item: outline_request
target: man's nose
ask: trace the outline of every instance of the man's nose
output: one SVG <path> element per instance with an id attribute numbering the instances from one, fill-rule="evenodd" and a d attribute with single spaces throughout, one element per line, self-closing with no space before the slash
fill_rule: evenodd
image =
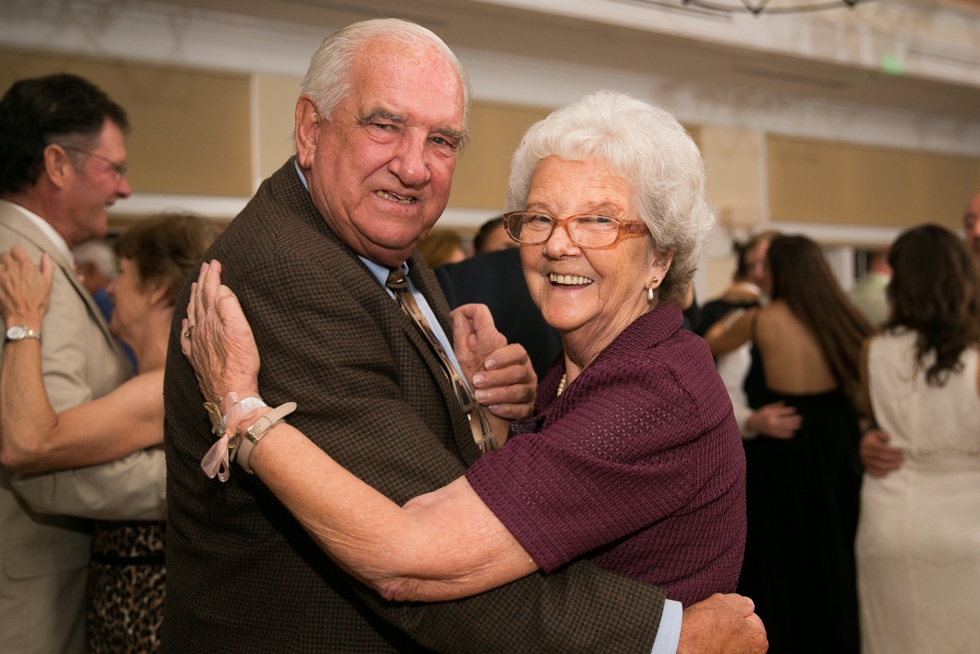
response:
<path id="1" fill-rule="evenodd" d="M 118 196 L 123 199 L 128 198 L 131 194 L 131 188 L 127 179 L 124 176 L 120 181 L 117 191 Z"/>
<path id="2" fill-rule="evenodd" d="M 398 150 L 389 165 L 389 170 L 398 177 L 401 183 L 407 187 L 417 187 L 426 184 L 431 177 L 427 162 L 427 155 L 428 135 L 422 130 L 406 129 L 400 138 Z"/>

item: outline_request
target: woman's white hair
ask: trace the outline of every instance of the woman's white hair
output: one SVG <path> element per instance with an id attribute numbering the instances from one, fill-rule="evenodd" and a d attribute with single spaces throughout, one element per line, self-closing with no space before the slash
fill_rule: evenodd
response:
<path id="1" fill-rule="evenodd" d="M 673 254 L 672 264 L 658 291 L 660 301 L 681 304 L 715 224 L 706 199 L 704 166 L 698 148 L 686 131 L 670 113 L 625 94 L 611 91 L 599 91 L 557 110 L 528 130 L 513 157 L 506 203 L 507 212 L 525 209 L 531 189 L 533 175 L 540 162 L 551 156 L 570 161 L 594 160 L 630 184 L 635 194 L 635 211 L 649 229 L 656 252 L 662 256 Z"/>
<path id="2" fill-rule="evenodd" d="M 461 84 L 464 96 L 464 110 L 463 123 L 465 132 L 466 120 L 470 105 L 471 87 L 467 74 L 456 56 L 440 38 L 428 29 L 403 19 L 373 19 L 352 24 L 332 34 L 322 41 L 311 61 L 310 66 L 300 86 L 300 95 L 310 95 L 320 115 L 329 117 L 350 91 L 349 75 L 355 53 L 362 44 L 374 40 L 386 40 L 414 47 L 433 47 L 442 52 L 455 69 Z"/>

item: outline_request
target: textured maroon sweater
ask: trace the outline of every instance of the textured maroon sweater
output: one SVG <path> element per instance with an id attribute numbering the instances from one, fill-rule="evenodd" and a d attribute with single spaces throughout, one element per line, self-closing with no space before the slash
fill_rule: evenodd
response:
<path id="1" fill-rule="evenodd" d="M 661 305 L 630 324 L 559 397 L 554 396 L 565 365 L 560 358 L 539 386 L 535 417 L 513 425 L 511 438 L 498 453 L 482 456 L 465 475 L 481 498 L 547 573 L 577 558 L 588 557 L 598 566 L 667 588 L 668 597 L 688 605 L 718 592 L 734 592 L 741 567 L 746 531 L 745 502 L 745 461 L 740 437 L 726 390 L 716 371 L 706 342 L 681 327 L 682 315 L 675 305 Z"/>

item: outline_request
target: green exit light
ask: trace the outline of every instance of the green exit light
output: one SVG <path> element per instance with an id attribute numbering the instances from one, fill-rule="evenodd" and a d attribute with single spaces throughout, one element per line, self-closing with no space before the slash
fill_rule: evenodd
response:
<path id="1" fill-rule="evenodd" d="M 881 65 L 883 72 L 894 75 L 900 75 L 904 74 L 904 64 L 902 60 L 898 55 L 892 54 L 886 54 L 882 56 Z"/>

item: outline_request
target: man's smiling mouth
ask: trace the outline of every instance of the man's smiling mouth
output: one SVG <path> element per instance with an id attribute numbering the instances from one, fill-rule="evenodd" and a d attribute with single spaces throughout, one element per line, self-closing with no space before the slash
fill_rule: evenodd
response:
<path id="1" fill-rule="evenodd" d="M 382 190 L 378 190 L 374 193 L 380 198 L 405 204 L 410 204 L 417 201 L 416 198 L 408 196 L 403 196 L 390 192 Z"/>

